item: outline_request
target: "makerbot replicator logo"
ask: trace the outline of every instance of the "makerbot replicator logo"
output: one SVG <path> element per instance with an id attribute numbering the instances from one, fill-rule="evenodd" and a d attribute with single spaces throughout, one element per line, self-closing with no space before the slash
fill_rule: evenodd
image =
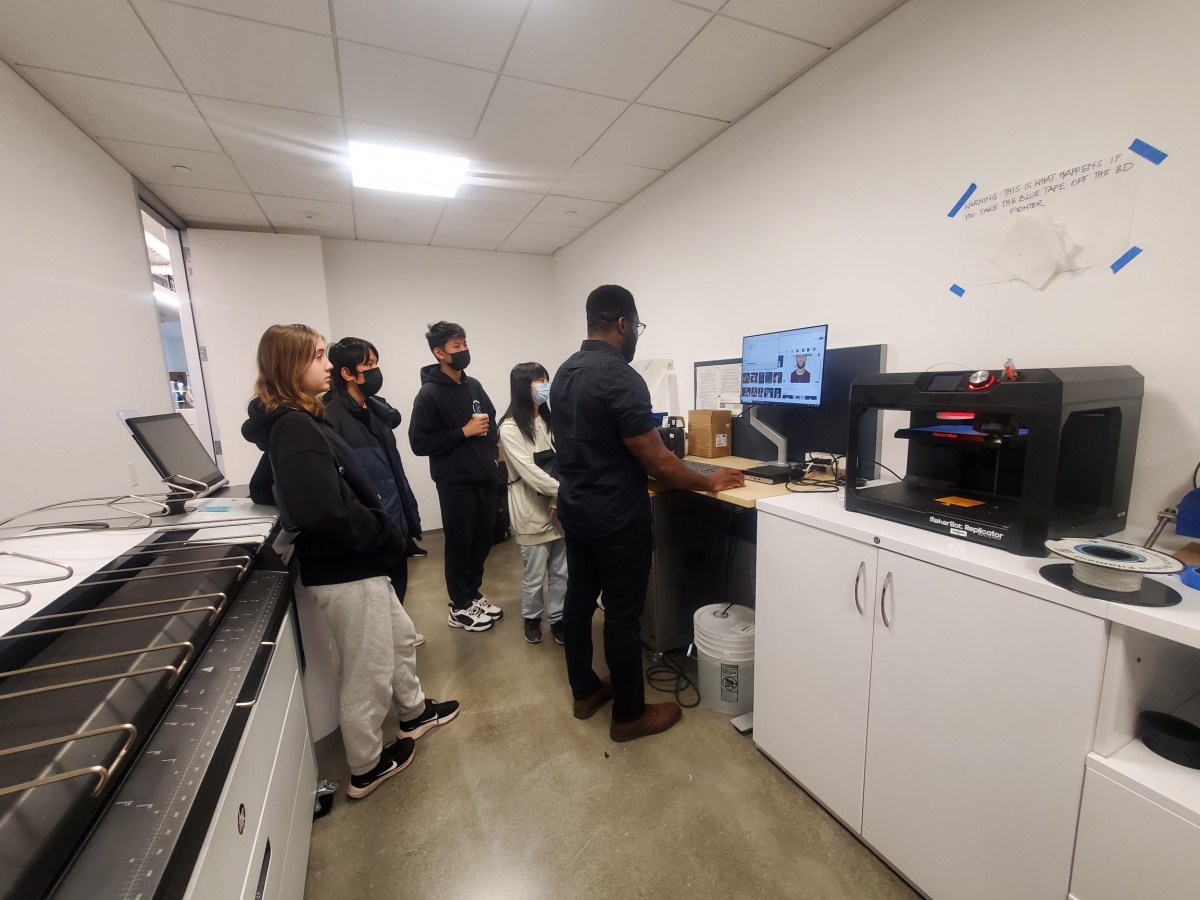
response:
<path id="1" fill-rule="evenodd" d="M 966 523 L 962 523 L 931 515 L 929 519 L 930 523 L 948 528 L 951 534 L 960 537 L 967 537 L 972 535 L 987 538 L 991 540 L 1000 541 L 1004 536 L 1002 532 L 987 528 Z"/>

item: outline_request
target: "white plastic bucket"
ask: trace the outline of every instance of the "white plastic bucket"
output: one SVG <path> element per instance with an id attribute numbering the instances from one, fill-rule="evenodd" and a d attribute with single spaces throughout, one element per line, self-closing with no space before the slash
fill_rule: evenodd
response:
<path id="1" fill-rule="evenodd" d="M 698 686 L 702 702 L 716 711 L 731 716 L 741 715 L 752 711 L 754 666 L 754 611 L 745 606 L 715 604 L 700 608 L 694 615 L 694 646 L 698 669 Z"/>

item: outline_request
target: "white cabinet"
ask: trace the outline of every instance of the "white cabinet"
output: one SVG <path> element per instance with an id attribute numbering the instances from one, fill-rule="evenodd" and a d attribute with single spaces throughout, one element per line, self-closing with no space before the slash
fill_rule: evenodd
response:
<path id="1" fill-rule="evenodd" d="M 874 634 L 862 837 L 933 899 L 1009 900 L 1014 897 L 1061 900 L 1067 893 L 1084 766 L 1092 742 L 1106 647 L 1106 622 L 1076 611 L 893 552 L 879 550 L 879 601 Z"/>
<path id="2" fill-rule="evenodd" d="M 1085 761 L 1092 744 L 1105 655 L 1107 623 L 1102 619 L 875 546 L 871 536 L 853 538 L 772 515 L 759 515 L 756 651 L 755 739 L 759 747 L 932 900 L 1062 900 L 1067 892 Z"/>
<path id="3" fill-rule="evenodd" d="M 756 633 L 755 741 L 760 748 L 853 830 L 861 830 L 864 757 L 866 745 L 877 552 L 873 546 L 770 516 L 759 518 L 758 543 Z"/>

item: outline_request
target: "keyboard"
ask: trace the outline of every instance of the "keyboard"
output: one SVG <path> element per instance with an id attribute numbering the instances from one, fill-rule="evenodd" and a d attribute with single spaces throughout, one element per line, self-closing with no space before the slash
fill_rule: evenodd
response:
<path id="1" fill-rule="evenodd" d="M 702 463 L 686 459 L 682 461 L 685 466 L 692 471 L 703 476 L 707 476 L 712 474 L 719 469 L 723 467 L 712 464 Z"/>

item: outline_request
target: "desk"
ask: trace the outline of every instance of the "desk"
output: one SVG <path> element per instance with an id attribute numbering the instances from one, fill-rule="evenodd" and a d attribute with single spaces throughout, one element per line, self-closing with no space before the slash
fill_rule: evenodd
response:
<path id="1" fill-rule="evenodd" d="M 654 531 L 654 555 L 641 627 L 642 642 L 658 654 L 685 647 L 692 641 L 694 612 L 701 607 L 713 603 L 733 602 L 751 607 L 755 605 L 757 502 L 820 488 L 749 482 L 746 487 L 718 492 L 668 490 L 652 480 L 649 485 Z M 761 460 L 731 456 L 712 459 L 688 456 L 687 460 L 743 470 L 764 464 Z"/>

